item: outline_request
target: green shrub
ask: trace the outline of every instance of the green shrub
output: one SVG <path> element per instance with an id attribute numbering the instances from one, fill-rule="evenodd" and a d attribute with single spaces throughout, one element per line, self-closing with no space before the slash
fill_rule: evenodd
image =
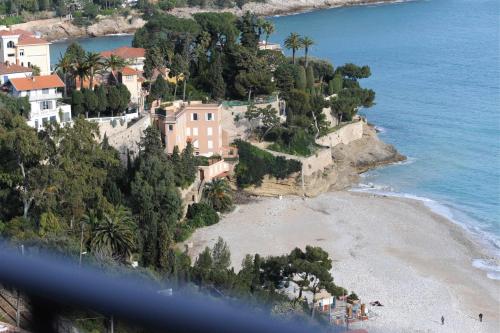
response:
<path id="1" fill-rule="evenodd" d="M 191 235 L 193 231 L 193 229 L 190 225 L 186 224 L 179 224 L 176 228 L 174 232 L 174 241 L 177 242 L 182 242 L 188 239 Z"/>
<path id="2" fill-rule="evenodd" d="M 285 178 L 292 173 L 297 172 L 301 170 L 301 162 L 294 160 L 288 160 L 282 157 L 275 157 L 271 154 L 254 146 L 247 142 L 238 140 L 234 143 L 238 146 L 239 162 L 235 169 L 238 187 L 246 187 L 252 185 L 260 186 L 262 182 L 263 177 L 267 174 L 271 175 L 279 179 Z"/>
<path id="3" fill-rule="evenodd" d="M 0 20 L 0 25 L 10 26 L 16 24 L 24 23 L 24 18 L 23 20 L 22 16 L 7 16 L 1 19 Z"/>
<path id="4" fill-rule="evenodd" d="M 313 154 L 316 148 L 314 141 L 314 136 L 301 129 L 298 129 L 294 131 L 289 131 L 283 135 L 282 135 L 280 139 L 268 147 L 271 150 L 299 156 L 309 156 Z"/>
<path id="5" fill-rule="evenodd" d="M 189 206 L 186 216 L 189 219 L 188 224 L 196 228 L 213 225 L 219 222 L 219 217 L 217 213 L 213 208 L 208 205 L 204 203 L 194 203 Z"/>

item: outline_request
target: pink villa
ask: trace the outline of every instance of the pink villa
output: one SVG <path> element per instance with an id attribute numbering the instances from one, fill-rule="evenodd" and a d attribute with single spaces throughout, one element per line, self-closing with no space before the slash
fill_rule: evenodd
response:
<path id="1" fill-rule="evenodd" d="M 215 104 L 203 104 L 200 102 L 194 102 L 186 103 L 178 101 L 168 106 L 155 108 L 154 122 L 160 131 L 168 153 L 171 154 L 175 146 L 178 146 L 181 152 L 186 146 L 188 141 L 192 143 L 196 155 L 200 155 L 209 157 L 215 155 L 223 155 L 224 150 L 224 146 L 227 146 L 227 134 L 222 128 L 221 122 L 222 112 L 222 106 Z"/>
<path id="2" fill-rule="evenodd" d="M 171 154 L 177 145 L 181 152 L 186 146 L 188 142 L 192 143 L 196 155 L 210 157 L 216 155 L 223 157 L 231 157 L 235 156 L 236 152 L 234 148 L 229 147 L 227 133 L 222 127 L 222 105 L 216 104 L 203 104 L 200 102 L 188 102 L 177 101 L 163 106 L 158 106 L 157 102 L 152 104 L 153 115 L 153 123 L 159 129 L 168 154 Z M 211 161 L 207 167 L 200 167 L 200 178 L 207 181 L 225 174 L 230 169 L 230 165 L 222 158 L 217 161 Z"/>

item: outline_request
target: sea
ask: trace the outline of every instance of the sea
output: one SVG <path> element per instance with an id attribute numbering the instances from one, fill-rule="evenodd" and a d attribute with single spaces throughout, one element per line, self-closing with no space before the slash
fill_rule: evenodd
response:
<path id="1" fill-rule="evenodd" d="M 491 259 L 475 259 L 471 264 L 484 270 L 490 279 L 500 279 L 500 9 L 500 0 L 419 0 L 406 2 L 337 8 L 270 18 L 277 27 L 269 41 L 281 43 L 291 31 L 310 37 L 316 42 L 310 50 L 310 56 L 329 59 L 336 66 L 351 62 L 360 65 L 369 65 L 373 74 L 370 78 L 362 81 L 362 85 L 376 91 L 376 106 L 359 111 L 376 125 L 381 139 L 394 145 L 400 152 L 408 157 L 407 161 L 376 169 L 363 175 L 361 184 L 352 190 L 419 199 L 433 210 L 459 224 L 484 244 L 491 254 Z M 132 36 L 122 35 L 77 40 L 86 50 L 100 51 L 131 44 Z M 55 63 L 70 42 L 63 41 L 51 45 L 51 60 Z"/>

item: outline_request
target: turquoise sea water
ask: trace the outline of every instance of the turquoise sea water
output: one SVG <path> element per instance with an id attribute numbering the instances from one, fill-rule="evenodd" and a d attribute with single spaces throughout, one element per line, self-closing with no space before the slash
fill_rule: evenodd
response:
<path id="1" fill-rule="evenodd" d="M 377 92 L 376 106 L 363 112 L 369 120 L 380 128 L 382 139 L 395 145 L 401 152 L 409 157 L 408 162 L 378 169 L 365 175 L 361 189 L 420 198 L 433 209 L 453 219 L 481 237 L 500 254 L 500 49 L 500 0 L 431 0 L 381 5 L 341 8 L 273 18 L 277 31 L 270 40 L 279 43 L 292 31 L 313 38 L 317 44 L 310 50 L 313 56 L 329 58 L 336 66 L 349 62 L 372 67 L 372 77 L 363 83 Z M 131 44 L 130 35 L 81 40 L 83 47 L 97 51 Z M 477 261 L 476 266 L 487 266 L 491 278 L 500 278 L 500 269 L 488 262 Z M 55 62 L 65 43 L 53 46 L 52 58 Z"/>

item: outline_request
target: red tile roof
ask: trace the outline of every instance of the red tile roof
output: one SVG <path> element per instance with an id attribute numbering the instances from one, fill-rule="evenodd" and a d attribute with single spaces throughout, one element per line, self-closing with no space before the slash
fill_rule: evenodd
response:
<path id="1" fill-rule="evenodd" d="M 10 82 L 14 87 L 17 91 L 39 90 L 41 89 L 65 87 L 63 82 L 56 73 L 51 75 L 37 76 L 26 78 L 14 78 L 10 79 Z"/>
<path id="2" fill-rule="evenodd" d="M 33 34 L 29 31 L 24 30 L 20 29 L 9 29 L 7 30 L 0 30 L 0 36 L 4 36 L 21 35 L 27 35 L 32 36 Z"/>
<path id="3" fill-rule="evenodd" d="M 101 56 L 105 57 L 109 57 L 112 55 L 118 56 L 124 59 L 136 58 L 145 57 L 145 49 L 143 48 L 139 48 L 127 47 L 125 46 L 112 50 L 100 52 Z"/>
<path id="4" fill-rule="evenodd" d="M 19 37 L 18 44 L 19 45 L 27 45 L 42 44 L 46 44 L 50 43 L 43 39 L 28 35 L 22 35 Z"/>
<path id="5" fill-rule="evenodd" d="M 121 71 L 122 75 L 138 75 L 139 73 L 140 72 L 132 68 L 128 67 L 124 67 Z"/>
<path id="6" fill-rule="evenodd" d="M 0 63 L 0 75 L 10 74 L 15 73 L 32 73 L 32 69 L 27 67 L 25 67 L 15 64 L 8 64 Z"/>

